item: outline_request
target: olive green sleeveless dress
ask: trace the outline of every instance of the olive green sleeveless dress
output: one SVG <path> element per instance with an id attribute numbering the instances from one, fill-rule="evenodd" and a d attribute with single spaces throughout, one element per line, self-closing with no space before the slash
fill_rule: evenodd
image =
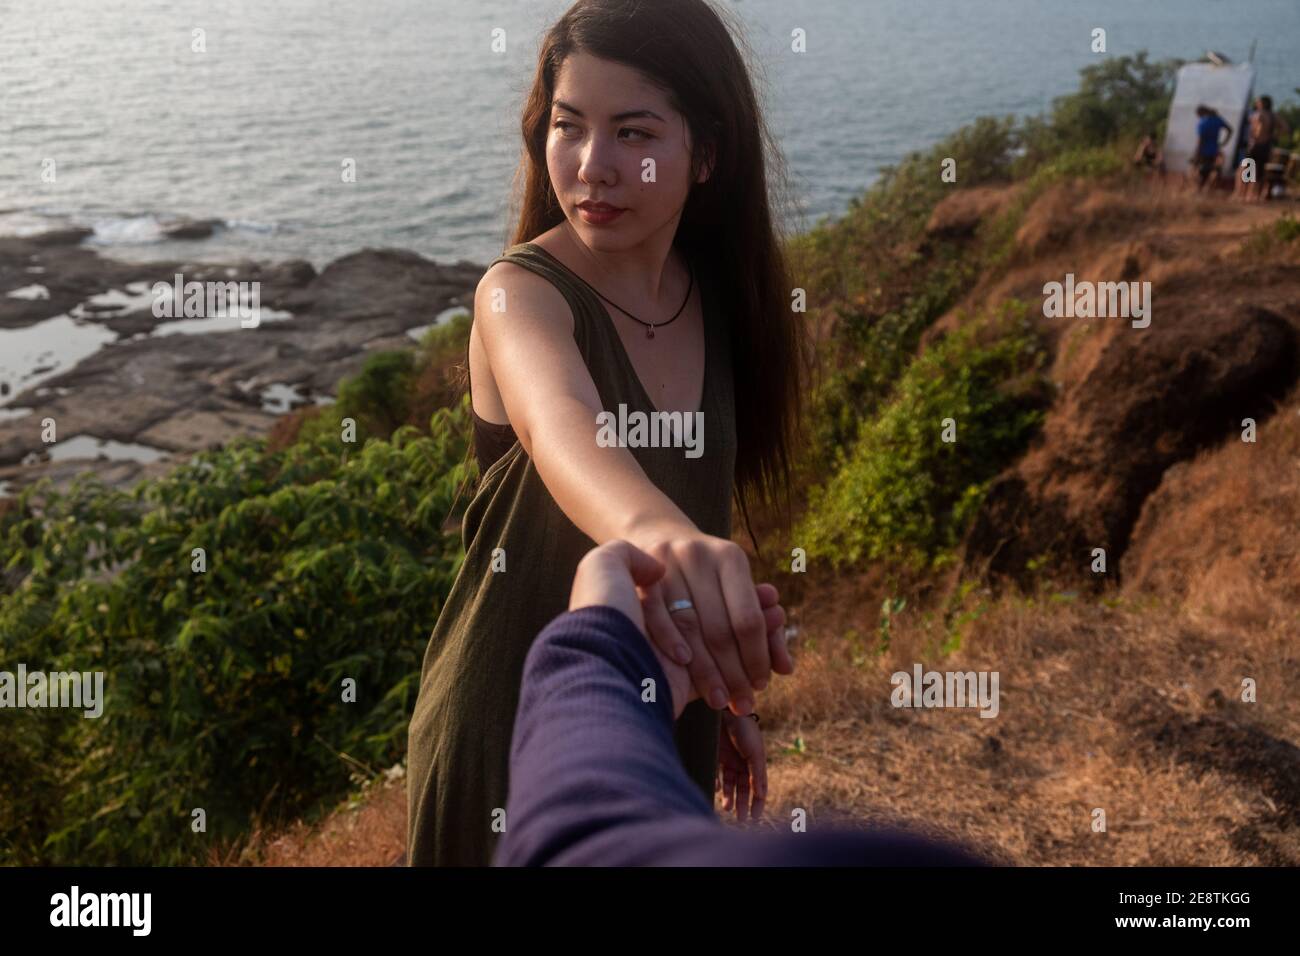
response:
<path id="1" fill-rule="evenodd" d="M 533 639 L 552 618 L 566 610 L 577 563 L 595 545 L 557 506 L 523 447 L 515 440 L 483 473 L 463 521 L 464 561 L 437 620 L 423 660 L 420 689 L 408 734 L 408 865 L 489 865 L 503 820 L 508 788 L 508 759 L 524 661 Z M 713 278 L 696 271 L 706 329 L 703 454 L 689 459 L 682 448 L 630 448 L 645 473 L 705 533 L 729 539 L 736 445 L 730 331 Z M 595 384 L 603 407 L 617 414 L 619 404 L 649 414 L 655 410 L 622 346 L 611 314 L 590 287 L 539 245 L 524 242 L 508 248 L 496 261 L 511 261 L 551 281 L 567 299 L 575 318 L 574 337 Z M 721 715 L 698 700 L 687 707 L 676 727 L 676 741 L 686 771 L 712 800 Z M 493 551 L 504 550 L 505 571 L 493 571 Z M 483 427 L 507 433 L 509 427 L 480 422 Z"/>

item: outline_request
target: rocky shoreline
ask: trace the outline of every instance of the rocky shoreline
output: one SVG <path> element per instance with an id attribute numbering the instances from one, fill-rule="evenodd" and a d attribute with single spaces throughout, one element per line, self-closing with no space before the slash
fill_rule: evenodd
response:
<path id="1" fill-rule="evenodd" d="M 0 374 L 0 495 L 9 495 L 45 476 L 61 487 L 88 471 L 117 488 L 170 469 L 187 455 L 241 436 L 266 433 L 282 413 L 299 404 L 330 401 L 340 380 L 357 372 L 371 350 L 412 347 L 413 335 L 453 307 L 471 308 L 474 289 L 486 267 L 465 261 L 442 265 L 403 249 L 364 249 L 331 262 L 319 273 L 304 259 L 266 265 L 249 260 L 224 263 L 118 262 L 79 244 L 89 231 L 70 229 L 27 237 L 0 237 L 0 352 L 0 370 L 20 360 L 17 351 L 41 334 L 40 363 L 17 376 Z M 259 282 L 261 308 L 277 311 L 277 320 L 250 327 L 156 335 L 158 328 L 174 319 L 154 317 L 150 290 L 156 282 L 171 283 L 178 272 L 188 281 Z M 47 347 L 49 338 L 91 335 L 89 345 Z M 57 442 L 43 441 L 43 420 L 55 421 Z M 78 347 L 91 353 L 76 362 Z"/>

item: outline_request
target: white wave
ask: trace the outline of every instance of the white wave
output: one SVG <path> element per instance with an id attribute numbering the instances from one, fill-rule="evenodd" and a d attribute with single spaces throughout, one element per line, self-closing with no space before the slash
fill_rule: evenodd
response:
<path id="1" fill-rule="evenodd" d="M 276 232 L 279 227 L 277 223 L 268 223 L 239 219 L 223 220 L 226 229 L 263 234 L 270 234 Z"/>
<path id="2" fill-rule="evenodd" d="M 163 225 L 157 217 L 152 215 L 105 218 L 95 220 L 91 224 L 95 234 L 85 240 L 87 244 L 98 245 L 126 245 L 152 243 L 160 241 L 164 238 Z"/>

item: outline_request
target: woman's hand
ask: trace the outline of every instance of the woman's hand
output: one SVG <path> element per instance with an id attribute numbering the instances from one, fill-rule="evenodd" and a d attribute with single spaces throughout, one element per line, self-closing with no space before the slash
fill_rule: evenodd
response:
<path id="1" fill-rule="evenodd" d="M 654 652 L 669 679 L 674 701 L 674 718 L 678 717 L 686 704 L 700 698 L 688 669 L 670 658 L 664 648 L 671 647 L 681 640 L 680 634 L 667 612 L 662 594 L 661 581 L 657 579 L 648 585 L 641 584 L 637 589 L 641 596 L 641 618 L 645 623 L 645 633 Z M 785 611 L 779 603 L 779 593 L 773 585 L 764 583 L 755 587 L 755 595 L 762 610 L 769 643 L 774 656 L 786 661 L 790 660 L 785 640 Z M 791 665 L 781 673 L 791 673 L 794 669 Z M 730 711 L 724 711 L 724 716 L 730 715 Z"/>
<path id="2" fill-rule="evenodd" d="M 628 539 L 663 564 L 666 574 L 655 584 L 662 601 L 643 602 L 647 632 L 662 653 L 688 667 L 696 693 L 718 710 L 730 703 L 734 714 L 752 713 L 755 692 L 766 687 L 772 671 L 788 675 L 794 669 L 783 639 L 784 611 L 777 626 L 766 621 L 765 609 L 776 605 L 775 589 L 768 585 L 770 604 L 761 604 L 759 590 L 753 586 L 748 559 L 736 543 L 700 532 L 692 526 L 633 528 Z M 674 601 L 690 601 L 687 609 L 670 611 Z"/>
<path id="3" fill-rule="evenodd" d="M 578 564 L 570 594 L 569 610 L 595 605 L 612 607 L 624 613 L 647 637 L 649 643 L 668 679 L 676 719 L 687 704 L 698 698 L 688 670 L 668 657 L 661 647 L 680 639 L 673 622 L 663 620 L 666 615 L 660 584 L 664 569 L 662 564 L 626 541 L 616 540 L 590 550 Z M 762 584 L 753 590 L 764 615 L 764 626 L 774 647 L 778 644 L 786 659 L 784 632 L 785 613 L 778 602 L 779 594 L 772 584 Z M 657 622 L 660 633 L 649 633 L 647 618 Z"/>
<path id="4" fill-rule="evenodd" d="M 762 816 L 767 794 L 767 779 L 763 738 L 757 722 L 749 717 L 738 717 L 724 710 L 722 716 L 716 789 L 721 791 L 723 812 L 735 812 L 738 821 L 745 822 L 751 814 L 755 820 Z"/>

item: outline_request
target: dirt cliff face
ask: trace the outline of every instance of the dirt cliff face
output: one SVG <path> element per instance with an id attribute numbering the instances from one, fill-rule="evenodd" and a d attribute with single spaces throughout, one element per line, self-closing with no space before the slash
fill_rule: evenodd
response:
<path id="1" fill-rule="evenodd" d="M 1246 629 L 1264 626 L 1270 620 L 1295 620 L 1300 611 L 1300 550 L 1296 546 L 1296 532 L 1300 525 L 1300 401 L 1294 393 L 1268 420 L 1259 424 L 1255 442 L 1243 442 L 1230 435 L 1222 443 L 1168 469 L 1157 489 L 1146 499 L 1124 556 L 1124 592 L 1133 595 L 1152 593 L 1166 595 L 1197 611 L 1233 620 Z"/>
<path id="2" fill-rule="evenodd" d="M 969 573 L 1024 583 L 1043 571 L 1060 584 L 1095 589 L 1131 578 L 1162 590 L 1183 577 L 1160 566 L 1223 561 L 1223 554 L 1179 555 L 1177 500 L 1188 495 L 1191 481 L 1201 494 L 1212 494 L 1210 475 L 1228 479 L 1225 469 L 1206 466 L 1163 487 L 1175 467 L 1230 453 L 1240 469 L 1277 465 L 1275 443 L 1285 440 L 1281 430 L 1264 428 L 1275 414 L 1300 407 L 1300 244 L 1251 247 L 1251 231 L 1279 217 L 1279 207 L 1228 203 L 1220 198 L 1136 189 L 1112 190 L 1072 183 L 1049 190 L 1028 207 L 1017 234 L 1009 269 L 986 280 L 962 303 L 967 309 L 1016 295 L 1037 306 L 1045 284 L 1073 275 L 1075 282 L 1150 282 L 1150 325 L 1123 317 L 1040 317 L 1054 355 L 1053 376 L 1059 389 L 1040 436 L 1026 456 L 996 479 L 965 541 L 963 563 Z M 1226 549 L 1248 554 L 1255 543 L 1222 530 L 1214 538 Z M 951 218 L 939 209 L 935 220 L 961 219 L 971 204 L 965 201 Z M 940 335 L 956 321 L 956 309 L 930 335 Z M 1105 550 L 1105 574 L 1094 571 L 1097 549 Z M 1256 442 L 1249 441 L 1248 419 L 1256 424 Z M 986 196 L 979 205 L 997 208 Z"/>

